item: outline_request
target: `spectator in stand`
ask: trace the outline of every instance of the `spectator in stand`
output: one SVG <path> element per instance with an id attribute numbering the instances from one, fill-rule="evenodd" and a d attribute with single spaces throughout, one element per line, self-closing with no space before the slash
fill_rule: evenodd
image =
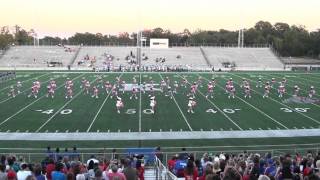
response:
<path id="1" fill-rule="evenodd" d="M 76 176 L 76 180 L 86 180 L 85 175 L 83 174 L 79 174 Z"/>
<path id="2" fill-rule="evenodd" d="M 45 180 L 46 179 L 44 175 L 42 173 L 42 168 L 40 164 L 36 164 L 34 167 L 33 171 L 34 177 L 35 175 L 36 180 Z"/>
<path id="3" fill-rule="evenodd" d="M 207 165 L 204 170 L 203 174 L 200 178 L 199 176 L 199 180 L 206 180 L 207 178 L 208 176 L 208 178 L 212 177 L 212 176 L 214 173 L 213 169 L 211 164 L 207 164 Z"/>
<path id="4" fill-rule="evenodd" d="M 52 179 L 53 180 L 65 180 L 66 178 L 65 174 L 63 172 L 63 168 L 64 168 L 62 163 L 61 162 L 57 162 L 55 165 L 55 170 L 51 173 Z"/>
<path id="5" fill-rule="evenodd" d="M 51 148 L 52 147 L 48 146 L 46 152 L 47 157 L 52 158 L 54 158 L 54 154 L 51 150 Z"/>
<path id="6" fill-rule="evenodd" d="M 184 177 L 184 173 L 183 175 L 184 169 L 187 165 L 186 159 L 184 159 L 184 156 L 180 154 L 179 157 L 179 158 L 176 162 L 174 167 L 174 171 L 173 171 L 175 175 L 179 178 Z"/>
<path id="7" fill-rule="evenodd" d="M 90 160 L 90 161 L 87 168 L 89 177 L 92 178 L 94 178 L 95 174 L 95 170 L 97 169 L 97 164 L 92 160 Z"/>
<path id="8" fill-rule="evenodd" d="M 197 180 L 198 176 L 198 172 L 197 168 L 192 160 L 189 159 L 187 162 L 187 164 L 185 168 L 184 169 L 184 176 L 185 180 Z"/>
<path id="9" fill-rule="evenodd" d="M 55 170 L 55 166 L 54 161 L 53 159 L 49 159 L 48 162 L 48 164 L 46 166 L 46 178 L 49 180 L 53 179 L 52 178 L 52 176 L 51 176 L 53 171 Z"/>
<path id="10" fill-rule="evenodd" d="M 120 180 L 126 180 L 126 178 L 124 174 L 119 172 L 118 171 L 118 166 L 117 166 L 114 164 L 112 164 L 111 167 L 111 172 L 105 172 L 103 175 L 105 179 L 113 180 L 114 178 Z M 106 177 L 105 175 L 106 173 Z"/>
<path id="11" fill-rule="evenodd" d="M 315 173 L 320 179 L 320 160 L 317 160 L 316 163 L 316 167 L 315 165 L 316 169 L 315 167 Z M 319 156 L 319 155 L 318 154 L 318 156 Z M 316 159 L 317 159 L 317 158 L 316 157 Z"/>
<path id="12" fill-rule="evenodd" d="M 175 165 L 175 164 L 177 160 L 178 155 L 177 154 L 173 156 L 172 157 L 169 161 L 168 159 L 168 165 L 167 163 L 169 171 L 173 172 Z"/>
<path id="13" fill-rule="evenodd" d="M 190 155 L 186 152 L 186 148 L 182 148 L 181 151 L 182 151 L 179 155 L 179 157 L 181 157 L 185 160 L 187 160 L 189 156 Z"/>
<path id="14" fill-rule="evenodd" d="M 54 160 L 56 161 L 60 160 L 60 151 L 59 147 L 57 147 L 54 155 Z"/>
<path id="15" fill-rule="evenodd" d="M 10 156 L 12 157 L 8 157 L 7 160 L 8 165 L 10 170 L 15 170 L 13 171 L 18 172 L 20 168 L 19 169 L 19 165 L 16 161 L 15 163 L 16 159 L 14 156 Z"/>
<path id="16" fill-rule="evenodd" d="M 310 160 L 308 160 L 306 164 L 306 166 L 303 171 L 303 176 L 307 176 L 312 173 L 313 169 L 311 168 L 312 164 L 312 161 Z"/>
<path id="17" fill-rule="evenodd" d="M 6 164 L 6 156 L 2 155 L 0 159 L 0 164 L 4 164 L 2 165 Z"/>
<path id="18" fill-rule="evenodd" d="M 203 176 L 203 167 L 200 160 L 196 159 L 195 161 L 195 165 L 197 169 L 198 173 L 199 178 L 200 177 Z"/>
<path id="19" fill-rule="evenodd" d="M 94 179 L 97 180 L 102 180 L 103 179 L 102 172 L 100 169 L 96 169 Z"/>
<path id="20" fill-rule="evenodd" d="M 32 173 L 29 168 L 27 164 L 25 163 L 21 163 L 20 168 L 20 169 L 17 173 L 17 179 L 20 180 L 24 180 L 30 175 L 32 175 Z"/>
<path id="21" fill-rule="evenodd" d="M 68 148 L 65 148 L 65 150 L 62 156 L 65 157 L 67 157 L 69 160 L 70 154 L 68 150 Z"/>
<path id="22" fill-rule="evenodd" d="M 130 159 L 126 158 L 128 159 L 125 159 L 125 162 L 123 172 L 126 177 L 127 180 L 138 180 L 138 173 L 136 169 L 131 166 L 131 164 Z"/>
<path id="23" fill-rule="evenodd" d="M 231 166 L 227 166 L 226 168 L 225 166 L 225 170 L 223 174 L 223 180 L 242 180 L 242 178 L 240 174 L 235 168 Z M 252 180 L 251 178 L 250 180 Z"/>
<path id="24" fill-rule="evenodd" d="M 116 149 L 112 149 L 112 155 L 111 160 L 118 159 L 119 159 L 119 155 L 116 151 Z"/>
<path id="25" fill-rule="evenodd" d="M 270 180 L 270 178 L 268 176 L 264 175 L 260 175 L 258 179 L 259 180 Z"/>
<path id="26" fill-rule="evenodd" d="M 264 175 L 271 176 L 275 176 L 277 171 L 276 166 L 274 163 L 275 162 L 271 159 L 270 158 L 267 162 L 267 166 L 265 170 Z"/>
<path id="27" fill-rule="evenodd" d="M 7 173 L 5 171 L 5 165 L 1 163 L 0 166 L 0 180 L 6 180 L 7 178 Z"/>
<path id="28" fill-rule="evenodd" d="M 155 154 L 160 161 L 163 162 L 163 154 L 162 154 L 160 146 L 158 146 L 157 148 L 156 146 L 155 153 Z"/>
<path id="29" fill-rule="evenodd" d="M 66 180 L 74 180 L 75 178 L 74 174 L 72 172 L 68 172 L 66 176 Z"/>
<path id="30" fill-rule="evenodd" d="M 10 170 L 7 172 L 7 180 L 17 180 L 17 176 L 15 172 L 16 171 Z"/>
<path id="31" fill-rule="evenodd" d="M 142 166 L 142 162 L 143 160 L 142 159 L 138 159 L 136 163 L 136 170 L 137 168 L 138 176 L 139 180 L 144 180 L 144 167 Z"/>
<path id="32" fill-rule="evenodd" d="M 213 173 L 219 175 L 220 177 L 221 172 L 220 165 L 219 161 L 215 161 L 213 164 L 213 170 L 212 168 Z"/>
<path id="33" fill-rule="evenodd" d="M 71 160 L 74 160 L 79 161 L 80 159 L 80 155 L 77 150 L 77 147 L 75 146 L 74 145 L 71 157 Z"/>

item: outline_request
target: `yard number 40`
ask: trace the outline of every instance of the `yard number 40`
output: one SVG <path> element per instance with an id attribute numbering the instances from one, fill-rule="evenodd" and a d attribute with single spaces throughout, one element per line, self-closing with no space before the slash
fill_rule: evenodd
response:
<path id="1" fill-rule="evenodd" d="M 299 112 L 303 113 L 307 112 L 310 108 L 291 108 L 293 109 L 287 108 L 279 108 L 284 112 L 290 113 L 293 112 Z"/>

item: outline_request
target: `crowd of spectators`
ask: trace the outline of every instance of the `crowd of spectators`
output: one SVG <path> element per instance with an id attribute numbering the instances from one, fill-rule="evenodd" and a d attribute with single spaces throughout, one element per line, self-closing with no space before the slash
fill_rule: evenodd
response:
<path id="1" fill-rule="evenodd" d="M 116 155 L 112 156 L 112 159 L 108 160 L 104 158 L 98 158 L 93 155 L 87 161 L 80 161 L 80 157 L 75 147 L 72 152 L 68 152 L 66 148 L 65 152 L 60 152 L 58 147 L 53 153 L 49 146 L 46 153 L 46 158 L 40 163 L 33 164 L 24 162 L 23 158 L 17 158 L 14 156 L 1 156 L 0 169 L 0 180 L 139 180 L 144 180 L 144 171 L 143 156 L 127 156 L 120 158 Z"/>
<path id="2" fill-rule="evenodd" d="M 294 155 L 288 154 L 284 154 L 280 156 L 276 156 L 272 157 L 271 153 L 261 154 L 257 154 L 244 152 L 236 155 L 223 153 L 214 155 L 206 153 L 199 159 L 195 159 L 193 154 L 180 153 L 174 156 L 168 161 L 168 169 L 178 177 L 188 180 L 263 180 L 320 180 L 320 175 L 319 169 L 320 167 L 320 152 L 316 153 L 309 152 L 303 156 L 298 153 Z"/>

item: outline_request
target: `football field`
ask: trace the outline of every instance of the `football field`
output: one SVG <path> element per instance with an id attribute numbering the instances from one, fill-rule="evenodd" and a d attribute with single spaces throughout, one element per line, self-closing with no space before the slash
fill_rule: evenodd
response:
<path id="1" fill-rule="evenodd" d="M 134 133 L 167 132 L 173 132 L 177 134 L 203 132 L 223 132 L 236 138 L 238 132 L 253 132 L 252 137 L 261 132 L 275 131 L 288 132 L 297 130 L 301 133 L 320 130 L 320 97 L 317 92 L 313 98 L 306 98 L 312 85 L 318 93 L 320 88 L 320 73 L 268 72 L 236 72 L 202 73 L 145 73 L 141 72 L 119 73 L 63 72 L 28 72 L 17 72 L 16 79 L 3 81 L 0 85 L 0 133 L 24 134 L 41 133 L 56 133 L 65 136 L 69 134 L 93 134 L 98 135 L 102 133 L 126 133 L 122 140 L 129 139 L 134 140 Z M 201 75 L 203 86 L 199 86 L 195 99 L 197 103 L 194 114 L 188 113 L 188 94 L 190 90 L 190 84 L 186 87 L 179 87 L 177 93 L 171 98 L 160 91 L 160 81 L 169 77 L 172 88 L 175 80 L 181 84 L 183 77 L 187 79 L 189 84 L 198 80 Z M 116 77 L 120 77 L 125 83 L 125 88 L 120 90 L 118 96 L 122 98 L 124 106 L 119 115 L 116 110 L 116 98 L 111 93 L 107 93 L 99 82 L 99 75 L 105 81 L 115 83 Z M 134 76 L 138 84 L 148 83 L 151 79 L 155 82 L 154 91 L 157 103 L 154 115 L 149 107 L 150 102 L 149 91 L 137 93 L 137 98 L 130 99 Z M 86 94 L 80 87 L 83 76 L 91 82 L 91 86 L 100 84 L 99 98 L 92 98 L 91 94 Z M 275 78 L 277 82 L 272 89 L 268 98 L 263 98 L 264 87 L 256 87 L 259 76 L 265 82 Z M 225 82 L 232 77 L 236 90 L 236 97 L 229 99 L 225 91 Z M 74 83 L 74 95 L 72 99 L 65 99 L 66 91 L 64 85 L 66 78 L 72 79 Z M 46 87 L 51 77 L 58 83 L 54 98 L 46 97 L 47 91 Z M 252 98 L 245 98 L 241 85 L 243 77 L 250 82 L 252 90 Z M 30 93 L 32 82 L 38 79 L 42 86 L 37 98 L 26 96 Z M 22 82 L 21 93 L 14 98 L 7 96 L 11 86 L 16 85 L 17 80 Z M 286 88 L 287 93 L 280 99 L 277 92 L 278 84 L 284 76 L 287 80 Z M 214 77 L 217 82 L 214 92 L 213 98 L 206 98 L 207 84 Z M 293 97 L 293 91 L 295 84 L 300 87 L 299 97 Z M 153 139 L 163 139 L 160 136 Z"/>

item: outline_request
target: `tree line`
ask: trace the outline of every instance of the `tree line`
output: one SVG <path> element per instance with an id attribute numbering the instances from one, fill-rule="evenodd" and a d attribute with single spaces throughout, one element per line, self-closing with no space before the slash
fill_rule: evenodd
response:
<path id="1" fill-rule="evenodd" d="M 270 45 L 282 56 L 310 57 L 320 59 L 320 29 L 317 31 L 309 32 L 304 26 L 290 25 L 286 23 L 278 23 L 272 24 L 266 21 L 260 21 L 255 24 L 255 26 L 244 30 L 244 46 L 263 45 Z M 168 38 L 171 46 L 194 46 L 209 45 L 213 46 L 226 45 L 232 45 L 236 46 L 238 41 L 238 31 L 232 31 L 221 29 L 219 31 L 205 30 L 199 30 L 192 32 L 185 28 L 182 32 L 175 33 L 161 28 L 153 28 L 155 29 L 142 31 L 142 35 L 148 40 L 151 38 Z M 53 37 L 47 36 L 43 38 L 39 39 L 39 45 L 79 45 L 81 44 L 91 46 L 116 45 L 136 45 L 137 37 L 137 33 L 130 33 L 126 32 L 115 35 L 104 35 L 101 33 L 87 33 L 77 33 L 68 38 Z M 34 30 L 28 31 L 18 26 L 15 27 L 15 32 L 10 33 L 8 26 L 1 27 L 0 42 L 0 49 L 4 49 L 12 44 L 19 45 L 32 45 Z M 149 46 L 149 41 L 146 41 L 146 45 Z"/>

